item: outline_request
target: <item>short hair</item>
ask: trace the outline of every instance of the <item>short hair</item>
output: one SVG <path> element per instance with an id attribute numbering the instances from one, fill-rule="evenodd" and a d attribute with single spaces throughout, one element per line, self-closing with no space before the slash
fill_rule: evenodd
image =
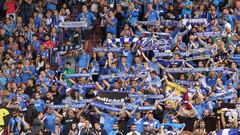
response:
<path id="1" fill-rule="evenodd" d="M 67 64 L 70 65 L 72 64 L 68 61 L 66 63 L 67 66 Z"/>

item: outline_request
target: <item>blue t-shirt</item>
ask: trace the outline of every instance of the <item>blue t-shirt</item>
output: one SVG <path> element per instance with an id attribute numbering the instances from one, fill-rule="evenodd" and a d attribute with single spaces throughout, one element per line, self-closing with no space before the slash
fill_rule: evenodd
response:
<path id="1" fill-rule="evenodd" d="M 53 2 L 57 2 L 57 0 L 51 0 L 51 2 L 47 4 L 47 9 L 50 10 L 54 11 L 57 7 L 56 6 Z"/>
<path id="2" fill-rule="evenodd" d="M 27 103 L 30 99 L 30 98 L 27 94 L 23 94 L 21 95 L 17 95 L 17 101 L 21 102 L 20 103 L 20 110 L 23 110 L 27 108 Z"/>
<path id="3" fill-rule="evenodd" d="M 42 21 L 40 17 L 36 17 L 35 19 L 34 17 L 34 25 L 37 29 L 38 28 L 42 26 Z"/>
<path id="4" fill-rule="evenodd" d="M 45 108 L 45 102 L 43 100 L 39 99 L 40 100 L 36 100 L 34 103 L 34 106 L 37 112 L 43 112 Z"/>
<path id="5" fill-rule="evenodd" d="M 117 34 L 117 26 L 118 20 L 115 18 L 113 18 L 112 21 L 114 24 L 112 25 L 108 24 L 106 27 L 106 31 L 107 33 L 111 33 L 116 36 Z"/>
<path id="6" fill-rule="evenodd" d="M 208 85 L 213 89 L 216 83 L 217 79 L 216 77 L 213 78 L 207 77 L 207 81 L 206 79 L 207 85 Z"/>
<path id="7" fill-rule="evenodd" d="M 149 14 L 147 18 L 147 21 L 158 21 L 160 17 L 159 16 L 158 12 L 156 10 L 152 10 Z"/>
<path id="8" fill-rule="evenodd" d="M 182 8 L 181 13 L 181 15 L 191 15 L 192 12 L 193 11 L 187 8 Z M 183 4 L 186 6 L 192 6 L 193 5 L 192 2 L 193 1 L 187 0 L 180 3 Z"/>
<path id="9" fill-rule="evenodd" d="M 155 119 L 151 120 L 145 120 L 149 123 L 150 127 L 155 128 L 160 128 L 160 122 L 158 120 Z"/>
<path id="10" fill-rule="evenodd" d="M 136 126 L 136 131 L 140 133 L 142 133 L 144 129 L 143 122 L 144 124 L 145 119 L 144 118 L 140 118 L 138 121 L 136 118 L 133 118 L 129 120 L 129 125 L 135 124 Z"/>
<path id="11" fill-rule="evenodd" d="M 21 119 L 12 117 L 9 121 L 8 126 L 9 124 L 10 130 L 10 132 L 14 133 L 14 135 L 19 135 L 20 133 L 19 129 L 17 127 L 18 123 L 20 123 L 22 129 L 23 123 Z"/>
<path id="12" fill-rule="evenodd" d="M 79 56 L 78 65 L 79 68 L 86 68 L 90 60 L 90 56 L 86 53 L 83 53 L 83 54 Z"/>
<path id="13" fill-rule="evenodd" d="M 132 10 L 128 10 L 125 15 L 125 19 L 129 19 L 129 21 L 132 27 L 133 25 L 134 27 L 135 22 L 138 20 L 139 12 L 137 11 Z"/>
<path id="14" fill-rule="evenodd" d="M 152 68 L 157 71 L 158 75 L 160 73 L 160 69 L 157 63 L 157 62 L 148 61 L 150 62 L 148 64 L 150 68 Z"/>
<path id="15" fill-rule="evenodd" d="M 30 66 L 27 67 L 29 68 L 25 67 L 23 69 L 23 79 L 22 77 L 23 81 L 23 82 L 27 82 L 28 80 L 31 76 L 32 75 L 30 74 L 35 75 L 36 72 L 34 67 Z M 31 74 L 29 73 L 28 72 L 28 68 L 30 70 Z"/>
<path id="16" fill-rule="evenodd" d="M 46 113 L 45 116 L 46 117 L 44 121 L 45 127 L 48 131 L 52 132 L 55 131 L 55 121 L 56 115 L 54 113 L 50 114 Z"/>
<path id="17" fill-rule="evenodd" d="M 87 13 L 79 13 L 77 17 L 77 21 L 86 21 L 87 23 L 87 25 L 88 27 L 92 25 L 94 20 L 96 20 L 96 18 L 93 13 L 89 12 L 85 12 Z"/>
<path id="18" fill-rule="evenodd" d="M 110 133 L 112 130 L 113 125 L 117 122 L 118 118 L 119 117 L 113 116 L 115 117 L 110 117 L 109 115 L 105 113 L 101 113 L 101 116 L 104 117 L 104 125 L 103 129 L 106 130 L 107 133 Z"/>
<path id="19" fill-rule="evenodd" d="M 202 118 L 203 117 L 204 105 L 205 104 L 200 104 L 198 105 L 194 104 L 194 106 L 196 109 L 198 113 L 199 118 Z"/>

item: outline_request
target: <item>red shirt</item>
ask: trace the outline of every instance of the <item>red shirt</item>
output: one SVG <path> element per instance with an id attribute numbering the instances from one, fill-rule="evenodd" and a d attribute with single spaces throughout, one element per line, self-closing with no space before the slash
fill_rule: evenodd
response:
<path id="1" fill-rule="evenodd" d="M 55 45 L 55 43 L 49 40 L 50 41 L 46 41 L 42 44 L 46 47 L 49 48 L 53 48 Z"/>
<path id="2" fill-rule="evenodd" d="M 6 13 L 10 14 L 11 13 L 15 13 L 15 7 L 16 1 L 14 0 L 11 2 L 7 2 L 5 3 L 6 9 L 7 7 Z"/>

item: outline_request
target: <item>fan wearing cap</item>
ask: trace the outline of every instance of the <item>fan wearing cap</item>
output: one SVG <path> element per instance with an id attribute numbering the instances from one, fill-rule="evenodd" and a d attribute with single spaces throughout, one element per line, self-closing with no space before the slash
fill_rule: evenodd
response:
<path id="1" fill-rule="evenodd" d="M 68 133 L 70 130 L 73 124 L 77 124 L 77 120 L 75 112 L 75 108 L 69 108 L 71 109 L 67 110 L 67 116 L 65 117 L 63 117 L 62 122 L 64 126 L 63 134 L 68 134 Z"/>
<path id="2" fill-rule="evenodd" d="M 109 72 L 108 70 L 109 74 L 115 73 L 118 73 L 119 72 L 117 68 L 118 60 L 117 59 L 113 59 L 111 63 L 111 65 L 109 65 Z"/>
<path id="3" fill-rule="evenodd" d="M 66 91 L 66 95 L 65 99 L 62 100 L 62 102 L 67 103 L 72 103 L 73 101 L 72 94 L 71 96 L 72 90 L 71 88 L 67 88 Z"/>
<path id="4" fill-rule="evenodd" d="M 151 130 L 150 125 L 148 122 L 144 122 L 143 124 L 144 128 L 144 131 L 140 134 L 143 135 L 154 135 L 157 133 L 153 130 Z"/>

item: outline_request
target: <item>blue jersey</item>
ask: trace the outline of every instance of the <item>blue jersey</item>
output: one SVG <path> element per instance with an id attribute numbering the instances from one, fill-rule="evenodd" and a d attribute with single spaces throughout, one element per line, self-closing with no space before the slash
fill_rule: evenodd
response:
<path id="1" fill-rule="evenodd" d="M 110 133 L 112 130 L 113 125 L 117 122 L 118 118 L 119 117 L 113 116 L 115 117 L 112 117 L 105 113 L 101 113 L 101 116 L 104 117 L 104 125 L 103 129 L 106 130 L 107 133 Z"/>
<path id="2" fill-rule="evenodd" d="M 156 10 L 152 10 L 149 14 L 147 18 L 147 21 L 158 21 L 160 17 L 159 16 L 158 12 Z"/>
<path id="3" fill-rule="evenodd" d="M 155 128 L 160 128 L 160 122 L 158 120 L 154 119 L 150 120 L 145 120 L 149 123 L 150 127 Z"/>
<path id="4" fill-rule="evenodd" d="M 77 21 L 86 21 L 87 23 L 88 28 L 90 26 L 92 26 L 94 20 L 95 22 L 96 18 L 93 13 L 89 12 L 85 12 L 87 13 L 79 13 L 77 17 Z"/>
<path id="5" fill-rule="evenodd" d="M 190 9 L 186 8 L 182 8 L 181 13 L 183 15 L 191 15 L 192 11 Z M 185 1 L 180 4 L 182 4 L 186 6 L 192 6 L 192 4 L 193 6 L 192 1 L 188 0 Z"/>
<path id="6" fill-rule="evenodd" d="M 21 119 L 12 117 L 9 121 L 8 126 L 9 124 L 10 130 L 10 132 L 14 134 L 15 135 L 19 135 L 20 133 L 19 127 L 20 128 L 22 128 L 23 124 Z"/>
<path id="7" fill-rule="evenodd" d="M 40 100 L 36 100 L 34 103 L 34 106 L 37 112 L 43 112 L 45 108 L 45 102 L 43 100 L 39 99 Z"/>
<path id="8" fill-rule="evenodd" d="M 117 26 L 118 20 L 115 18 L 114 17 L 111 21 L 113 22 L 113 25 L 109 24 L 106 26 L 106 31 L 107 33 L 111 33 L 116 36 L 117 34 Z"/>
<path id="9" fill-rule="evenodd" d="M 45 126 L 47 130 L 51 132 L 55 131 L 55 120 L 56 116 L 53 112 L 52 114 L 46 113 L 45 116 L 46 117 L 44 121 Z"/>
<path id="10" fill-rule="evenodd" d="M 140 133 L 142 133 L 144 129 L 143 122 L 144 124 L 145 119 L 144 118 L 140 118 L 138 121 L 136 118 L 133 118 L 129 120 L 129 125 L 135 124 L 136 126 L 136 131 Z"/>

